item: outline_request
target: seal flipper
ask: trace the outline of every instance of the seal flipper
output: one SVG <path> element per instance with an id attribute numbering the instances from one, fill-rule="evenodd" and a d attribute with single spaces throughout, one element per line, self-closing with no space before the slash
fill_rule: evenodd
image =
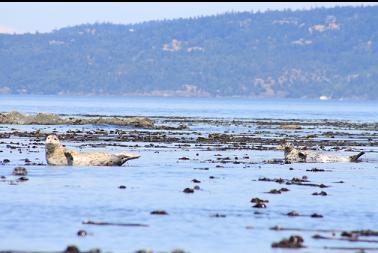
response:
<path id="1" fill-rule="evenodd" d="M 361 156 L 365 154 L 365 152 L 361 152 L 356 155 L 350 156 L 350 161 L 353 162 L 357 162 L 357 161 Z"/>
<path id="2" fill-rule="evenodd" d="M 70 166 L 74 165 L 73 164 L 73 161 L 74 159 L 71 153 L 72 152 L 70 152 L 66 150 L 64 153 L 65 156 L 67 160 L 67 164 Z"/>

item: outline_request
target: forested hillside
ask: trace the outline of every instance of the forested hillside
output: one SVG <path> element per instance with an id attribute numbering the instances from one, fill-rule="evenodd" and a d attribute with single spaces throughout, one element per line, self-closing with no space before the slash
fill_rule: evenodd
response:
<path id="1" fill-rule="evenodd" d="M 130 25 L 100 24 L 91 24 L 65 28 L 48 33 L 15 35 L 0 34 L 0 93 L 22 94 L 149 95 L 178 96 L 221 96 L 317 98 L 321 96 L 340 98 L 378 99 L 378 7 L 338 7 L 329 9 L 323 8 L 301 11 L 270 11 L 262 13 L 243 12 L 196 18 L 148 22 Z"/>

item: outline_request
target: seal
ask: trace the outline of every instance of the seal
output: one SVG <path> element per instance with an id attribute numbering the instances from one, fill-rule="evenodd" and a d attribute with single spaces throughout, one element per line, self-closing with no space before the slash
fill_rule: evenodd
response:
<path id="1" fill-rule="evenodd" d="M 300 149 L 296 148 L 291 144 L 286 144 L 285 146 L 281 146 L 277 149 L 284 150 L 284 153 L 285 161 L 291 163 L 301 163 L 299 162 L 306 163 L 304 162 L 311 163 L 322 163 L 343 162 L 357 162 L 360 157 L 365 154 L 365 152 L 361 152 L 355 155 L 349 156 L 331 155 L 323 154 L 319 152 L 303 150 L 298 150 Z"/>
<path id="2" fill-rule="evenodd" d="M 79 152 L 72 150 L 67 149 L 61 145 L 60 141 L 56 135 L 49 135 L 46 139 L 45 146 L 46 158 L 48 165 L 63 166 L 121 166 L 127 161 L 132 159 L 136 159 L 140 157 L 140 155 L 124 152 L 115 154 L 103 152 Z"/>

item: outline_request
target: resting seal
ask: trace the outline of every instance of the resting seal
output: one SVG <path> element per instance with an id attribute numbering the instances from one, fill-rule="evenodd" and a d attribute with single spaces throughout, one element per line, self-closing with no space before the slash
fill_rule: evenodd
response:
<path id="1" fill-rule="evenodd" d="M 102 152 L 79 152 L 72 150 L 67 149 L 61 145 L 59 140 L 56 135 L 49 135 L 46 139 L 45 148 L 46 154 L 46 158 L 48 165 L 67 166 L 119 166 L 123 165 L 127 161 L 133 159 L 139 158 L 141 155 L 132 154 L 124 152 L 115 154 Z"/>
<path id="2" fill-rule="evenodd" d="M 361 156 L 365 154 L 364 152 L 361 152 L 356 155 L 350 156 L 328 155 L 319 153 L 314 151 L 300 150 L 296 148 L 291 144 L 288 144 L 284 146 L 280 146 L 279 149 L 284 150 L 285 161 L 291 163 L 307 162 L 310 163 L 325 163 L 330 162 L 328 163 L 335 162 L 357 162 L 357 161 Z"/>

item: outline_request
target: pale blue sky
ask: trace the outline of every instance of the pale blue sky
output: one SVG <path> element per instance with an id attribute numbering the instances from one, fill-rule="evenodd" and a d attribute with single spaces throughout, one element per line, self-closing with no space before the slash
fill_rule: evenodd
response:
<path id="1" fill-rule="evenodd" d="M 110 22 L 120 24 L 125 24 L 151 20 L 164 19 L 170 19 L 182 17 L 190 17 L 216 14 L 234 10 L 235 11 L 264 11 L 268 9 L 277 9 L 279 10 L 287 8 L 294 9 L 307 9 L 320 6 L 331 7 L 336 6 L 377 5 L 377 2 L 351 2 L 347 3 L 337 2 L 309 2 L 305 3 L 287 2 L 283 2 L 273 3 L 269 2 L 253 3 L 236 2 L 230 3 L 150 3 L 2 3 L 0 5 L 0 33 L 9 32 L 15 32 L 19 33 L 28 32 L 47 32 L 67 26 L 77 25 L 85 23 L 104 22 Z"/>

